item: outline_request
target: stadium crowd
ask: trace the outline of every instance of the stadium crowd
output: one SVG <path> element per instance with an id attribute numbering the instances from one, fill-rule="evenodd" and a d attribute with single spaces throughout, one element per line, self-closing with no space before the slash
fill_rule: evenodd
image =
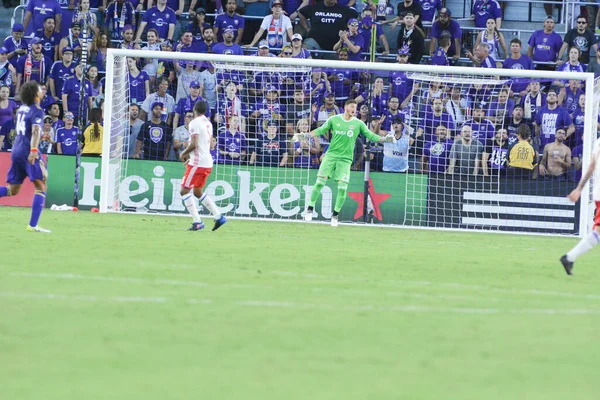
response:
<path id="1" fill-rule="evenodd" d="M 135 0 L 72 0 L 63 4 L 56 0 L 29 0 L 22 23 L 16 23 L 0 49 L 0 140 L 2 151 L 10 151 L 14 139 L 15 113 L 19 103 L 19 87 L 30 80 L 41 82 L 45 95 L 41 105 L 46 113 L 40 152 L 76 155 L 79 140 L 84 139 L 83 155 L 100 155 L 102 138 L 101 111 L 104 101 L 104 74 L 108 47 L 138 50 L 244 55 L 250 57 L 330 58 L 348 61 L 344 68 L 316 70 L 306 73 L 290 69 L 216 69 L 211 63 L 128 57 L 130 134 L 127 157 L 175 161 L 189 139 L 188 127 L 196 101 L 207 101 L 218 134 L 212 142 L 215 163 L 317 168 L 329 144 L 326 136 L 305 141 L 301 134 L 321 125 L 328 117 L 343 112 L 344 101 L 355 98 L 359 104 L 358 117 L 380 135 L 395 134 L 398 142 L 372 146 L 367 153 L 363 140 L 357 140 L 353 170 L 362 170 L 364 157 L 370 157 L 374 170 L 390 172 L 458 173 L 473 175 L 504 174 L 515 168 L 550 180 L 575 177 L 570 171 L 581 169 L 585 95 L 582 82 L 561 80 L 560 71 L 588 71 L 600 76 L 600 50 L 586 15 L 577 16 L 576 26 L 563 37 L 554 31 L 555 20 L 549 15 L 525 45 L 517 38 L 507 38 L 498 30 L 502 24 L 502 9 L 496 0 L 473 0 L 471 20 L 480 30 L 472 45 L 463 43 L 464 31 L 441 0 L 403 0 L 393 10 L 370 1 L 356 5 L 356 0 L 247 0 L 241 1 Z M 452 66 L 467 57 L 474 68 L 499 68 L 557 70 L 555 81 L 517 79 L 497 85 L 469 85 L 437 79 L 414 79 L 401 71 L 384 75 L 353 70 L 350 62 L 368 59 L 372 51 L 387 62 Z M 382 26 L 387 24 L 395 36 L 397 52 L 393 56 Z M 377 49 L 371 49 L 371 35 L 375 24 Z M 87 126 L 83 136 L 80 126 Z"/>

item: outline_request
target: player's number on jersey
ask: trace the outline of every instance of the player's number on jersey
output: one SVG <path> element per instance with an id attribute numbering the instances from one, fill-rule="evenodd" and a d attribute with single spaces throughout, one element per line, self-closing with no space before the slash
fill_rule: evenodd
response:
<path id="1" fill-rule="evenodd" d="M 24 114 L 20 113 L 18 113 L 17 117 L 16 130 L 16 134 L 19 135 L 25 135 L 26 127 Z"/>

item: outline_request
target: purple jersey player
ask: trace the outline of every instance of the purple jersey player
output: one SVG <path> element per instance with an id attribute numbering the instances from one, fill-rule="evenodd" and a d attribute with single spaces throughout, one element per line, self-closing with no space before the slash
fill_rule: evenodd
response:
<path id="1" fill-rule="evenodd" d="M 0 197 L 17 195 L 25 178 L 29 177 L 36 189 L 33 199 L 31 217 L 27 231 L 49 233 L 51 232 L 38 226 L 39 218 L 44 207 L 47 175 L 44 162 L 39 153 L 38 148 L 43 124 L 44 114 L 39 105 L 43 93 L 37 82 L 32 81 L 24 84 L 21 88 L 20 94 L 23 104 L 16 113 L 16 135 L 12 150 L 11 158 L 12 162 L 7 179 L 8 186 L 0 186 Z"/>

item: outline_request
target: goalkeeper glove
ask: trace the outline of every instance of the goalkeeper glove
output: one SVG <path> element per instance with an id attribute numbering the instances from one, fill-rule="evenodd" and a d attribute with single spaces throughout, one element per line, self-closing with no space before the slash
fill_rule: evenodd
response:
<path id="1" fill-rule="evenodd" d="M 387 143 L 396 143 L 396 139 L 394 135 L 392 134 L 388 134 L 380 139 L 380 142 Z"/>

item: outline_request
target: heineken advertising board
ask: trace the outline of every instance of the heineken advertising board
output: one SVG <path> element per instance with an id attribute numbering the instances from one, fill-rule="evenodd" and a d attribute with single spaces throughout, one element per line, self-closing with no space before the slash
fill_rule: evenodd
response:
<path id="1" fill-rule="evenodd" d="M 216 165 L 204 190 L 214 198 L 222 213 L 229 215 L 282 219 L 300 219 L 318 171 L 289 168 Z M 128 160 L 126 173 L 120 184 L 119 193 L 122 208 L 128 210 L 147 210 L 151 212 L 187 213 L 179 192 L 184 169 L 181 163 L 134 160 Z M 419 174 L 372 173 L 368 202 L 375 221 L 389 224 L 424 225 L 427 202 L 427 176 Z M 74 157 L 51 155 L 48 162 L 49 170 L 48 191 L 45 204 L 71 204 L 73 195 L 75 162 Z M 81 157 L 79 204 L 81 210 L 99 206 L 100 192 L 100 158 Z M 364 172 L 352 172 L 347 200 L 340 215 L 342 221 L 363 221 Z M 318 218 L 329 218 L 332 212 L 338 184 L 330 181 L 324 189 L 316 207 Z M 410 201 L 406 201 L 406 188 L 426 188 L 422 190 L 411 189 Z"/>

